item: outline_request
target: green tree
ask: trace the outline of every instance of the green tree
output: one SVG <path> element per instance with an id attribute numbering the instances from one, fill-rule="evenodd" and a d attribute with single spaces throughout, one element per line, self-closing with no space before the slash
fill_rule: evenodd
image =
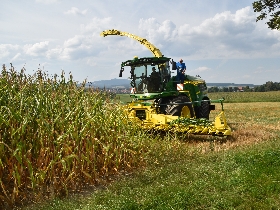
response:
<path id="1" fill-rule="evenodd" d="M 252 92 L 252 88 L 251 90 L 249 86 L 247 86 L 243 88 L 245 92 Z"/>
<path id="2" fill-rule="evenodd" d="M 218 87 L 210 87 L 208 90 L 208 92 L 219 92 L 219 91 Z"/>
<path id="3" fill-rule="evenodd" d="M 229 91 L 228 87 L 223 87 L 222 90 L 222 92 L 229 92 Z"/>
<path id="4" fill-rule="evenodd" d="M 239 90 L 239 88 L 238 87 L 234 87 L 234 92 L 240 91 Z"/>
<path id="5" fill-rule="evenodd" d="M 268 14 L 271 17 L 267 23 L 266 21 L 266 23 L 270 29 L 275 29 L 280 30 L 280 0 L 259 0 L 252 3 L 254 11 L 260 13 L 260 14 L 261 15 L 257 16 L 256 21 L 262 20 L 267 18 Z"/>
<path id="6" fill-rule="evenodd" d="M 273 82 L 272 81 L 268 81 L 267 83 L 266 81 L 265 87 L 265 91 L 272 91 L 273 87 Z"/>

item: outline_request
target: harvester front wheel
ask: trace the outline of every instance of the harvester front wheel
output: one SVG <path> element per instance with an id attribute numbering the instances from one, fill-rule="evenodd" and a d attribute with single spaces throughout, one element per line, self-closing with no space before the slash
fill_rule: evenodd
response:
<path id="1" fill-rule="evenodd" d="M 199 118 L 205 118 L 209 120 L 209 116 L 210 112 L 209 102 L 207 101 L 203 101 L 202 100 L 201 105 L 199 108 Z"/>
<path id="2" fill-rule="evenodd" d="M 171 99 L 170 100 L 165 110 L 166 114 L 174 116 L 192 117 L 194 117 L 194 114 L 192 105 L 190 99 L 186 96 L 182 95 Z"/>

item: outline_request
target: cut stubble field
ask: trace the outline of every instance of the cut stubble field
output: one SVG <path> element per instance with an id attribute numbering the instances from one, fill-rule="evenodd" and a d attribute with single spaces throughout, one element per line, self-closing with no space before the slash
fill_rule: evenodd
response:
<path id="1" fill-rule="evenodd" d="M 224 137 L 206 136 L 202 135 L 198 136 L 192 135 L 185 135 L 175 136 L 175 139 L 177 139 L 183 147 L 185 146 L 189 148 L 192 147 L 192 149 L 199 149 L 202 153 L 206 153 L 212 151 L 222 151 L 231 149 L 236 148 L 245 148 L 251 145 L 256 145 L 259 143 L 268 141 L 272 139 L 279 138 L 280 134 L 280 102 L 253 102 L 249 103 L 224 103 L 223 105 L 228 125 L 232 128 L 232 135 L 228 137 Z M 214 120 L 215 116 L 219 114 L 222 109 L 220 104 L 216 104 L 216 109 L 210 113 L 210 120 Z"/>
<path id="2" fill-rule="evenodd" d="M 225 142 L 224 147 L 228 147 L 228 148 L 253 144 L 256 144 L 263 141 L 266 141 L 272 138 L 276 138 L 279 134 L 280 130 L 280 115 L 279 117 L 280 109 L 280 102 L 253 102 L 249 103 L 224 103 L 224 108 L 228 124 L 229 124 L 232 130 L 232 135 L 229 141 Z M 211 113 L 210 117 L 213 119 L 214 117 L 221 109 L 219 105 L 216 105 L 216 110 Z"/>

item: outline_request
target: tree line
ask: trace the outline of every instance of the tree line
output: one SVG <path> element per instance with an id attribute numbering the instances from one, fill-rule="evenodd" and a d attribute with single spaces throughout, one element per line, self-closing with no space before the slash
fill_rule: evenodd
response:
<path id="1" fill-rule="evenodd" d="M 212 87 L 208 88 L 208 92 L 260 92 L 275 91 L 279 91 L 280 89 L 280 82 L 275 82 L 269 81 L 264 84 L 259 86 L 255 86 L 254 88 L 250 88 L 249 86 L 241 87 L 221 87 L 223 88 L 216 87 Z"/>

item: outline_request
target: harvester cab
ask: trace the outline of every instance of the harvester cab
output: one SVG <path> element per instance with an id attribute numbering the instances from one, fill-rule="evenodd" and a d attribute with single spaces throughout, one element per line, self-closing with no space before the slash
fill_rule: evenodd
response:
<path id="1" fill-rule="evenodd" d="M 154 57 L 147 57 L 139 58 L 135 56 L 133 59 L 122 62 L 119 76 L 121 77 L 125 67 L 130 67 L 131 92 L 130 96 L 133 100 L 127 106 L 127 110 L 130 118 L 139 122 L 143 128 L 149 129 L 179 132 L 183 132 L 193 134 L 203 134 L 225 136 L 231 135 L 231 129 L 227 124 L 223 108 L 223 99 L 215 100 L 210 100 L 207 95 L 207 87 L 205 81 L 199 77 L 185 75 L 182 81 L 179 77 L 180 72 L 175 63 L 171 58 L 165 57 L 162 54 L 157 48 L 145 39 L 139 37 L 129 33 L 113 30 L 102 31 L 101 36 L 114 35 L 127 36 L 135 39 L 148 48 L 154 55 Z M 222 106 L 222 110 L 220 114 L 215 117 L 214 121 L 209 121 L 209 117 L 210 111 L 215 109 L 215 105 L 212 105 L 211 102 L 220 102 Z M 177 72 L 176 76 L 171 76 L 171 69 Z"/>
<path id="2" fill-rule="evenodd" d="M 134 59 L 122 63 L 122 69 L 126 66 L 131 66 L 130 70 L 131 76 L 130 75 L 132 89 L 131 90 L 132 97 L 141 99 L 140 97 L 144 99 L 141 94 L 145 94 L 150 99 L 154 97 L 163 91 L 171 77 L 171 72 L 169 66 L 169 58 L 163 57 L 159 58 L 155 57 L 151 57 L 143 58 L 134 57 Z"/>

